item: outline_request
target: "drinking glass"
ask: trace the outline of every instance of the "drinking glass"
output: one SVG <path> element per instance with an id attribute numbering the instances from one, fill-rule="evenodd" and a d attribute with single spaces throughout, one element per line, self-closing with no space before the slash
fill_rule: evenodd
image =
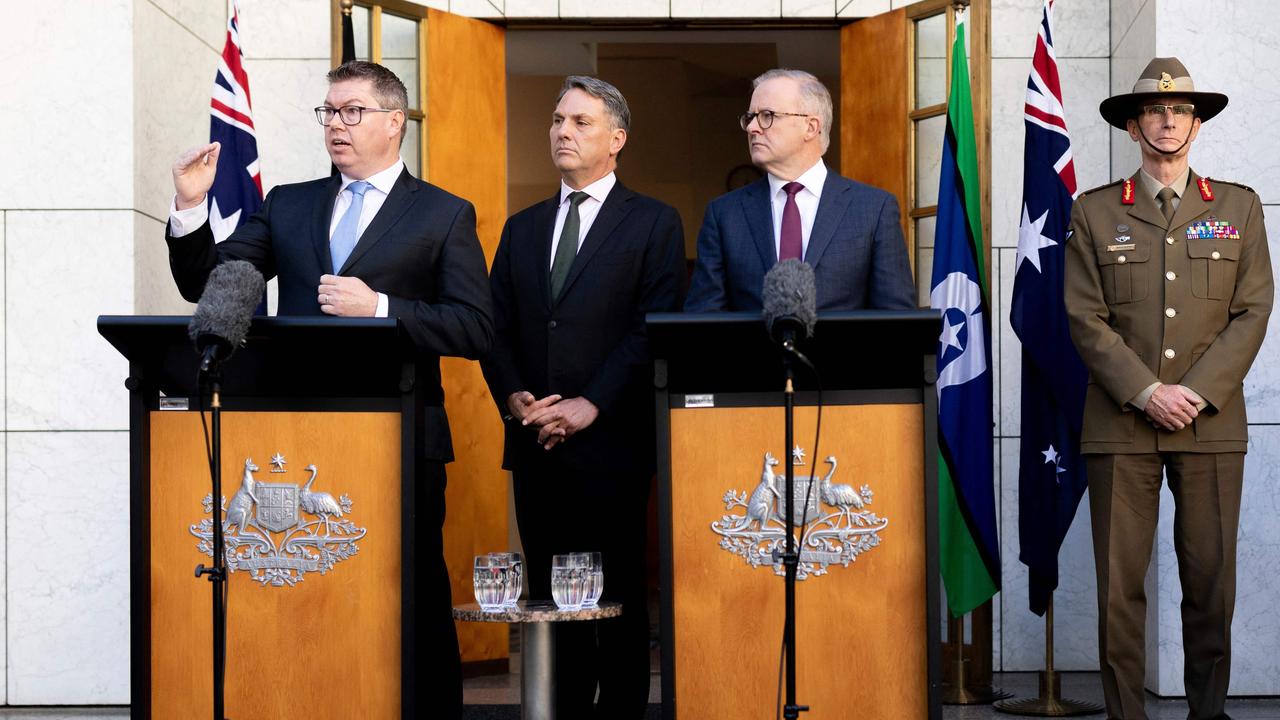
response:
<path id="1" fill-rule="evenodd" d="M 510 573 L 510 560 L 497 554 L 475 556 L 473 579 L 473 587 L 476 599 L 483 611 L 490 612 L 501 610 L 505 603 Z"/>
<path id="2" fill-rule="evenodd" d="M 553 600 L 560 610 L 575 611 L 581 609 L 586 593 L 586 588 L 589 571 L 589 560 L 584 560 L 580 554 L 553 555 L 551 575 L 551 588 Z"/>
<path id="3" fill-rule="evenodd" d="M 600 552 L 586 552 L 584 553 L 576 553 L 582 563 L 588 567 L 587 583 L 584 600 L 582 604 L 583 608 L 596 608 L 603 591 L 603 579 L 602 556 Z"/>
<path id="4" fill-rule="evenodd" d="M 515 608 L 522 593 L 523 583 L 523 561 L 521 553 L 514 552 L 489 553 L 490 556 L 506 560 L 509 568 L 503 605 Z"/>

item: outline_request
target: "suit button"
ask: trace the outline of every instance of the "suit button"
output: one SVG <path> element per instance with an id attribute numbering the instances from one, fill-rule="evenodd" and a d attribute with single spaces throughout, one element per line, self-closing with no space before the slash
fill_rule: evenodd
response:
<path id="1" fill-rule="evenodd" d="M 1164 350 L 1164 356 L 1168 359 L 1173 359 L 1176 355 L 1175 351 L 1171 348 Z"/>
<path id="2" fill-rule="evenodd" d="M 1175 309 L 1170 307 L 1171 308 L 1166 308 L 1165 313 L 1167 317 L 1171 318 L 1175 317 L 1177 313 Z"/>
<path id="3" fill-rule="evenodd" d="M 1169 281 L 1175 281 L 1177 276 L 1176 273 L 1172 271 L 1165 272 L 1165 278 Z"/>
<path id="4" fill-rule="evenodd" d="M 1124 255 L 1119 255 L 1117 258 L 1117 263 L 1122 264 L 1126 263 L 1128 258 Z"/>
<path id="5" fill-rule="evenodd" d="M 1174 244 L 1175 240 L 1172 236 L 1168 236 L 1167 238 L 1166 236 L 1166 243 L 1170 245 Z"/>
<path id="6" fill-rule="evenodd" d="M 557 326 L 557 321 L 553 320 L 552 320 L 548 322 L 547 327 L 550 329 L 555 329 Z"/>
<path id="7" fill-rule="evenodd" d="M 1216 250 L 1212 252 L 1210 257 L 1214 260 L 1218 260 L 1222 257 L 1221 256 L 1220 252 Z"/>

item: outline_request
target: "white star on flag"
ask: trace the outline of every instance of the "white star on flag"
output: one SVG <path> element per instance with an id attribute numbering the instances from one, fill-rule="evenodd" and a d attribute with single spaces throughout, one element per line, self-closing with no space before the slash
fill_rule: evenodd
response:
<path id="1" fill-rule="evenodd" d="M 963 351 L 963 348 L 959 340 L 959 330 L 965 326 L 963 322 L 952 325 L 944 314 L 943 321 L 943 329 L 939 341 L 945 353 L 946 347 L 954 347 Z"/>
<path id="2" fill-rule="evenodd" d="M 1047 450 L 1041 453 L 1045 456 L 1045 464 L 1051 463 L 1055 465 L 1055 475 L 1063 473 L 1066 470 L 1059 464 L 1060 455 L 1050 443 Z"/>
<path id="3" fill-rule="evenodd" d="M 1039 251 L 1044 248 L 1057 245 L 1057 242 L 1042 233 L 1047 220 L 1048 210 L 1035 221 L 1030 219 L 1028 206 L 1024 203 L 1022 218 L 1020 226 L 1015 268 L 1015 275 L 1025 260 L 1030 262 L 1035 268 L 1037 272 L 1041 272 Z"/>

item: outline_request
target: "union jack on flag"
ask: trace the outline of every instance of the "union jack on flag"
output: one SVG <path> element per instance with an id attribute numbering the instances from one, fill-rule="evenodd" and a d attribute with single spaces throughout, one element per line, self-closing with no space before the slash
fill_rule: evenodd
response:
<path id="1" fill-rule="evenodd" d="M 1087 373 L 1071 341 L 1063 298 L 1065 253 L 1072 202 L 1078 190 L 1053 43 L 1052 0 L 1045 0 L 1026 93 L 1023 194 L 1010 321 L 1022 344 L 1022 380 L 1019 518 L 1020 561 L 1029 568 L 1029 609 L 1043 615 L 1058 584 L 1058 553 L 1087 485 L 1079 444 Z"/>
<path id="2" fill-rule="evenodd" d="M 211 111 L 210 140 L 222 143 L 215 180 L 209 194 L 209 222 L 216 241 L 221 242 L 262 206 L 263 197 L 255 130 L 253 122 L 248 77 L 243 67 L 239 32 L 238 9 L 234 0 L 230 4 L 226 40 L 213 85 L 210 105 Z"/>

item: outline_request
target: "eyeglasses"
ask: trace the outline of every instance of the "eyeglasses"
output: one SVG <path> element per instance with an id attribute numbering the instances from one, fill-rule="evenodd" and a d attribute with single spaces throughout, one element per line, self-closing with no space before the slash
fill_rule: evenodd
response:
<path id="1" fill-rule="evenodd" d="M 743 130 L 747 130 L 753 120 L 757 121 L 759 127 L 763 130 L 769 129 L 772 125 L 776 117 L 781 116 L 810 117 L 810 115 L 798 113 L 782 112 L 774 111 L 766 109 L 756 112 L 749 112 L 742 114 L 739 118 L 740 125 Z"/>
<path id="2" fill-rule="evenodd" d="M 327 126 L 337 114 L 346 126 L 352 126 L 360 124 L 364 112 L 379 112 L 384 113 L 395 112 L 395 109 L 370 108 L 359 106 L 345 106 L 341 108 L 335 108 L 327 106 L 314 107 L 317 119 L 321 125 Z"/>
<path id="3" fill-rule="evenodd" d="M 1188 117 L 1194 115 L 1195 109 L 1195 105 L 1189 103 L 1172 105 L 1158 104 L 1147 105 L 1142 107 L 1143 114 L 1149 117 L 1158 117 L 1163 118 L 1167 111 L 1171 111 L 1175 117 Z"/>

